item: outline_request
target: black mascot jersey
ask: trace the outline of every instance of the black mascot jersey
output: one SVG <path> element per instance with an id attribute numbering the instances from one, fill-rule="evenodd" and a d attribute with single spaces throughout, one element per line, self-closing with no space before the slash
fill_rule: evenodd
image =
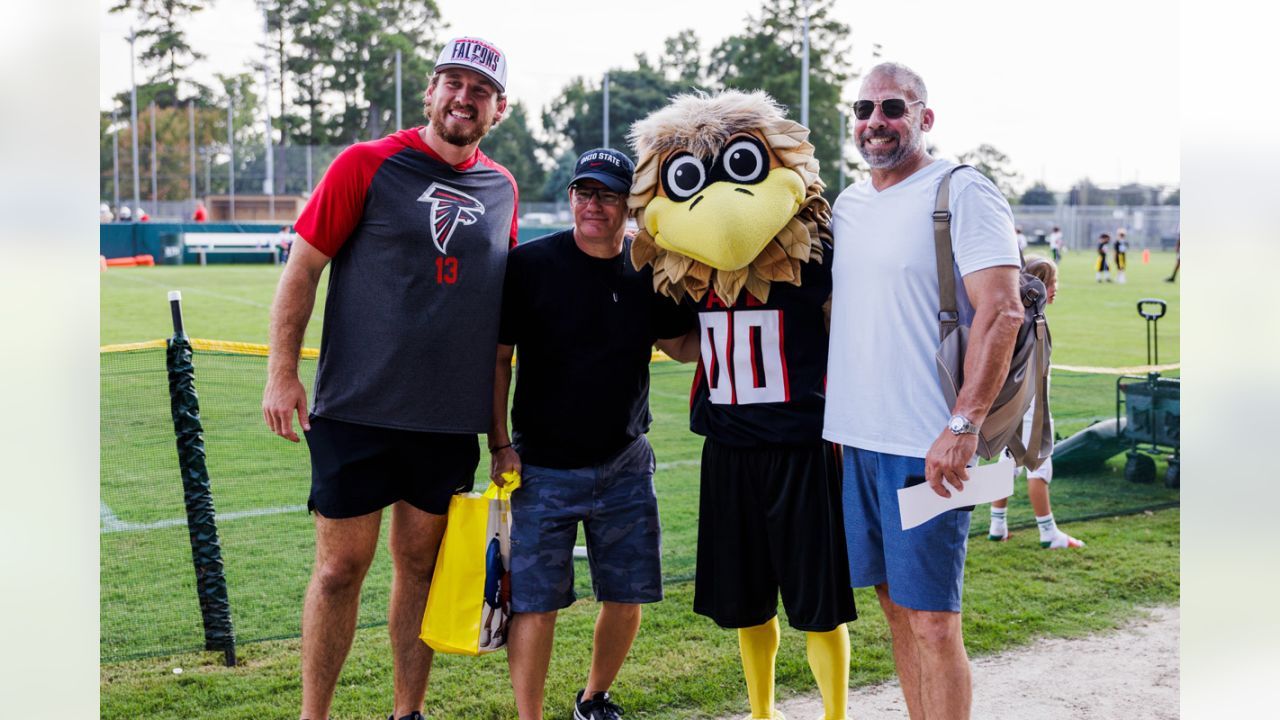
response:
<path id="1" fill-rule="evenodd" d="M 770 290 L 768 302 L 762 303 L 744 289 L 730 308 L 710 288 L 701 301 L 685 300 L 698 313 L 701 353 L 692 386 L 690 422 L 692 431 L 722 443 L 742 447 L 807 444 L 822 440 L 828 337 L 823 307 L 831 294 L 831 246 L 824 244 L 824 257 L 803 264 L 801 287 L 777 281 Z"/>

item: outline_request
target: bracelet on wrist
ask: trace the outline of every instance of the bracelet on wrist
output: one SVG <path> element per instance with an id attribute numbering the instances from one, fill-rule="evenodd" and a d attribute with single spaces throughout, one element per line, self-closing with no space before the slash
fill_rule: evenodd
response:
<path id="1" fill-rule="evenodd" d="M 489 446 L 489 451 L 492 453 L 508 448 L 512 447 L 511 443 L 495 446 Z"/>

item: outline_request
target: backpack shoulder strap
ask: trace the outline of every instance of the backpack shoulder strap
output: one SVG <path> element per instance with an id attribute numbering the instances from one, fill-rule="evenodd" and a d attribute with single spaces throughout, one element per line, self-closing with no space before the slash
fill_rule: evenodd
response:
<path id="1" fill-rule="evenodd" d="M 954 268 L 954 258 L 951 246 L 949 199 L 949 187 L 952 176 L 959 169 L 971 166 L 960 164 L 946 171 L 940 183 L 932 216 L 934 231 L 936 263 L 939 286 L 939 337 L 942 341 L 957 327 L 959 318 Z"/>

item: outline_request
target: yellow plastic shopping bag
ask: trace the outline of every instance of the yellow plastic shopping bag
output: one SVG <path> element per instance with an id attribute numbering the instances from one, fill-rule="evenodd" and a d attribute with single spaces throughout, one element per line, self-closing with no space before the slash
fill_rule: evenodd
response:
<path id="1" fill-rule="evenodd" d="M 439 550 L 423 619 L 420 638 L 437 652 L 476 656 L 505 647 L 510 614 L 510 493 L 519 486 L 519 474 L 505 473 L 506 485 L 500 488 L 492 482 L 484 494 L 472 493 L 452 496 L 448 512 L 448 522 Z"/>

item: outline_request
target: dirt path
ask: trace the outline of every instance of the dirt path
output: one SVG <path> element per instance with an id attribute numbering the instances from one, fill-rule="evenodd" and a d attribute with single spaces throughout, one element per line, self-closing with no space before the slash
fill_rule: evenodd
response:
<path id="1" fill-rule="evenodd" d="M 1180 608 L 1152 608 L 1149 618 L 1139 618 L 1120 630 L 1072 640 L 1045 639 L 1028 648 L 973 660 L 974 699 L 971 716 L 977 720 L 1108 720 L 1176 720 L 1179 716 L 1179 656 Z M 850 692 L 849 717 L 855 720 L 906 720 L 908 716 L 899 687 L 895 681 L 854 690 Z M 816 694 L 791 698 L 778 706 L 790 720 L 808 720 L 822 717 L 821 699 Z"/>

